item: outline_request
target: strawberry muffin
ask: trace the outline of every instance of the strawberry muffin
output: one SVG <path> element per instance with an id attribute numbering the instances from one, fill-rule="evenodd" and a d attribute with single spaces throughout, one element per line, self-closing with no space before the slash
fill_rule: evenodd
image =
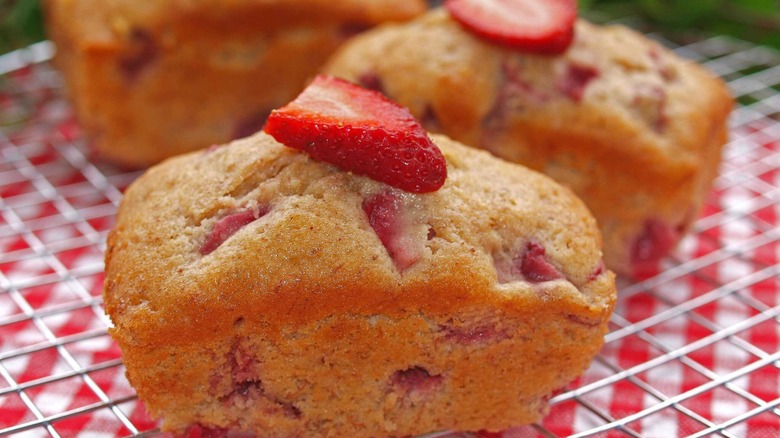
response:
<path id="1" fill-rule="evenodd" d="M 380 22 L 406 20 L 425 11 L 426 5 L 423 0 L 215 0 L 176 0 L 154 1 L 118 0 L 43 0 L 49 36 L 57 45 L 56 64 L 61 71 L 80 123 L 99 156 L 128 166 L 145 166 L 177 154 L 252 134 L 261 128 L 270 110 L 286 103 L 298 94 L 330 54 L 349 37 Z"/>
<path id="2" fill-rule="evenodd" d="M 615 297 L 614 275 L 602 265 L 598 228 L 584 205 L 568 190 L 543 175 L 437 135 L 429 137 L 408 112 L 374 92 L 328 77 L 318 77 L 295 102 L 272 114 L 265 132 L 222 146 L 173 158 L 149 170 L 128 190 L 108 241 L 104 298 L 130 379 L 151 413 L 163 419 L 163 429 L 180 433 L 273 437 L 306 436 L 406 436 L 441 430 L 498 430 L 537 421 L 545 414 L 548 397 L 584 371 L 602 344 Z"/>
<path id="3" fill-rule="evenodd" d="M 652 268 L 672 249 L 694 220 L 717 172 L 721 151 L 727 136 L 727 118 L 733 103 L 723 82 L 699 66 L 678 56 L 643 36 L 622 26 L 598 26 L 576 18 L 574 0 L 530 1 L 449 0 L 442 7 L 406 24 L 384 26 L 352 39 L 327 63 L 325 71 L 376 89 L 409 108 L 428 130 L 445 134 L 464 143 L 543 172 L 573 189 L 592 211 L 602 230 L 607 266 L 622 273 L 637 274 Z"/>

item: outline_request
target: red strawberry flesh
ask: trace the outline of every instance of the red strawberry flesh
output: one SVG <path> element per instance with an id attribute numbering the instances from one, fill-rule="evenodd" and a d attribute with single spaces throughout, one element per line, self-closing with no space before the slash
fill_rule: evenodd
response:
<path id="1" fill-rule="evenodd" d="M 631 260 L 635 271 L 639 272 L 651 269 L 653 265 L 666 255 L 674 248 L 682 233 L 681 231 L 658 219 L 649 219 L 645 223 L 641 233 L 634 242 L 631 249 Z"/>
<path id="2" fill-rule="evenodd" d="M 534 242 L 528 242 L 522 250 L 511 258 L 507 258 L 507 254 L 497 253 L 493 257 L 499 283 L 503 284 L 515 281 L 526 281 L 530 283 L 539 283 L 567 278 L 547 259 L 545 248 L 539 244 Z"/>
<path id="3" fill-rule="evenodd" d="M 152 36 L 147 30 L 140 28 L 134 28 L 129 32 L 128 51 L 118 59 L 119 70 L 128 81 L 133 81 L 160 56 L 160 51 L 155 41 Z"/>
<path id="4" fill-rule="evenodd" d="M 588 278 L 588 281 L 594 281 L 600 277 L 605 271 L 606 273 L 606 267 L 603 261 L 604 260 L 601 260 L 594 270 L 591 273 Z"/>
<path id="5" fill-rule="evenodd" d="M 359 76 L 357 82 L 359 85 L 367 89 L 376 91 L 384 94 L 384 87 L 381 79 L 379 75 L 371 71 L 367 71 Z"/>
<path id="6" fill-rule="evenodd" d="M 460 327 L 452 325 L 440 325 L 440 329 L 445 333 L 444 337 L 446 340 L 461 344 L 468 345 L 490 343 L 494 343 L 512 337 L 506 331 L 497 329 L 494 325 L 489 324 L 475 327 Z"/>
<path id="7" fill-rule="evenodd" d="M 211 231 L 207 236 L 200 249 L 200 254 L 205 255 L 210 254 L 229 238 L 239 230 L 250 223 L 261 217 L 266 213 L 265 209 L 258 210 L 252 209 L 248 209 L 228 215 L 218 220 Z"/>
<path id="8" fill-rule="evenodd" d="M 410 267 L 420 259 L 422 255 L 420 249 L 408 235 L 408 226 L 404 217 L 403 207 L 400 199 L 391 193 L 381 193 L 365 200 L 362 206 L 368 218 L 369 223 L 374 230 L 398 269 L 402 271 Z"/>
<path id="9" fill-rule="evenodd" d="M 545 258 L 545 249 L 541 246 L 532 242 L 527 245 L 527 250 L 522 259 L 521 264 L 521 271 L 524 278 L 528 281 L 534 283 L 538 283 L 565 278 L 563 274 Z"/>
<path id="10" fill-rule="evenodd" d="M 576 64 L 569 64 L 563 76 L 558 81 L 557 85 L 560 91 L 576 102 L 580 102 L 584 95 L 586 89 L 590 82 L 599 77 L 599 71 L 594 67 Z"/>
<path id="11" fill-rule="evenodd" d="M 248 114 L 236 121 L 232 129 L 231 136 L 232 139 L 238 139 L 247 137 L 261 130 L 264 126 L 270 112 L 270 109 L 260 110 Z"/>
<path id="12" fill-rule="evenodd" d="M 467 30 L 490 42 L 523 51 L 541 54 L 559 54 L 565 51 L 572 42 L 574 34 L 574 25 L 577 15 L 576 0 L 445 0 L 444 5 L 453 17 Z"/>
<path id="13" fill-rule="evenodd" d="M 438 190 L 443 184 L 446 177 L 446 163 L 441 152 L 428 137 L 426 132 L 408 110 L 389 100 L 381 94 L 337 78 L 320 75 L 290 104 L 271 113 L 264 130 L 278 141 L 289 147 L 304 151 L 316 160 L 328 162 L 342 169 L 366 176 L 409 192 L 422 193 Z"/>
<path id="14" fill-rule="evenodd" d="M 443 377 L 439 375 L 431 375 L 425 368 L 419 367 L 414 367 L 404 370 L 396 371 L 390 378 L 390 382 L 391 386 L 402 391 L 407 393 L 414 392 L 420 392 L 427 393 L 436 390 L 443 382 Z"/>

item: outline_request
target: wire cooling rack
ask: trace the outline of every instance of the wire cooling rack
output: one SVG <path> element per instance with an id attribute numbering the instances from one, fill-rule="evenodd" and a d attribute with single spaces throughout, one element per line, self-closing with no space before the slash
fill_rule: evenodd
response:
<path id="1" fill-rule="evenodd" d="M 731 118 L 732 139 L 727 147 L 719 176 L 693 231 L 655 274 L 638 282 L 620 281 L 620 296 L 604 348 L 585 375 L 552 400 L 551 414 L 541 423 L 504 432 L 504 437 L 558 436 L 671 437 L 676 436 L 777 437 L 780 431 L 780 206 L 780 53 L 721 36 L 676 48 L 681 55 L 700 61 L 727 80 L 740 104 Z M 0 58 L 0 436 L 106 437 L 144 434 L 157 428 L 125 379 L 119 350 L 107 334 L 101 298 L 104 242 L 124 188 L 139 175 L 92 159 L 62 93 L 61 79 L 48 62 L 53 48 L 45 42 Z"/>

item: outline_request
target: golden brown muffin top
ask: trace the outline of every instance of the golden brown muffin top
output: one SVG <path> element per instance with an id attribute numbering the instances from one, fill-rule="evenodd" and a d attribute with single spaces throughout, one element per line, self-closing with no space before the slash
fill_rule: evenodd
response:
<path id="1" fill-rule="evenodd" d="M 408 193 L 316 161 L 260 133 L 231 144 L 170 159 L 148 171 L 128 189 L 108 241 L 105 290 L 106 308 L 124 341 L 138 345 L 186 343 L 227 333 L 239 324 L 263 328 L 268 336 L 282 336 L 294 326 L 321 320 L 335 313 L 395 317 L 420 313 L 439 315 L 469 308 L 473 302 L 490 302 L 510 316 L 538 305 L 554 306 L 564 313 L 597 324 L 607 319 L 615 298 L 613 275 L 602 267 L 598 228 L 586 208 L 572 193 L 545 176 L 440 136 L 432 136 L 448 162 L 448 178 L 440 191 L 424 194 Z M 369 211 L 378 204 L 385 208 L 392 199 L 391 215 L 382 216 L 389 227 L 370 222 Z M 215 239 L 235 217 L 241 226 L 233 233 Z M 533 271 L 540 266 L 554 273 L 540 280 Z M 159 327 L 165 327 L 178 338 L 159 339 Z M 520 264 L 531 256 L 530 268 Z"/>

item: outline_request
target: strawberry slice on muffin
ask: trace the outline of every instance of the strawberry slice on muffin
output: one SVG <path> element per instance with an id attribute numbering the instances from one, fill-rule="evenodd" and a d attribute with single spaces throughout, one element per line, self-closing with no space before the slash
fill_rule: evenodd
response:
<path id="1" fill-rule="evenodd" d="M 465 28 L 480 37 L 494 43 L 533 53 L 546 54 L 558 54 L 564 52 L 572 42 L 574 34 L 574 25 L 577 15 L 576 0 L 446 0 L 443 5 L 455 19 Z"/>
<path id="2" fill-rule="evenodd" d="M 306 152 L 314 159 L 331 163 L 342 169 L 363 175 L 409 192 L 420 193 L 436 191 L 442 186 L 447 175 L 446 162 L 441 152 L 429 138 L 426 131 L 407 109 L 391 101 L 379 93 L 334 77 L 320 75 L 293 101 L 284 107 L 273 111 L 267 121 L 264 131 L 285 145 Z"/>

